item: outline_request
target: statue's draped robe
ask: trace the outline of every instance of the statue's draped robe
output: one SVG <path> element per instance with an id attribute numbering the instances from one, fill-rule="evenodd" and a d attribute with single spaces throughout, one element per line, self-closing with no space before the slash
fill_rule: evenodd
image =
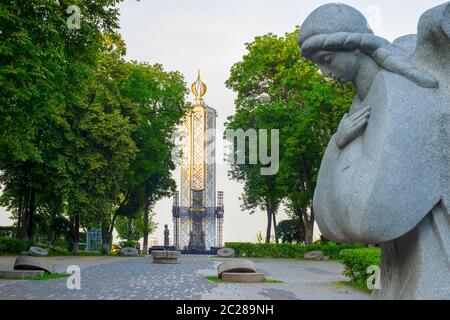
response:
<path id="1" fill-rule="evenodd" d="M 450 214 L 450 100 L 448 96 L 449 88 L 444 86 L 434 89 L 422 88 L 404 77 L 382 70 L 377 76 L 365 100 L 352 106 L 352 113 L 367 106 L 371 106 L 371 115 L 365 132 L 342 150 L 338 148 L 333 136 L 325 154 L 320 171 L 314 199 L 314 208 L 318 225 L 325 236 L 338 242 L 360 242 L 376 244 L 383 243 L 382 289 L 380 296 L 384 298 L 420 298 L 420 290 L 410 290 L 422 286 L 434 286 L 430 281 L 439 281 L 438 290 L 423 297 L 450 298 Z M 437 266 L 427 271 L 427 260 Z M 419 296 L 407 296 L 413 293 L 418 292 Z M 435 274 L 425 274 L 434 270 Z M 389 274 L 383 271 L 390 269 Z"/>

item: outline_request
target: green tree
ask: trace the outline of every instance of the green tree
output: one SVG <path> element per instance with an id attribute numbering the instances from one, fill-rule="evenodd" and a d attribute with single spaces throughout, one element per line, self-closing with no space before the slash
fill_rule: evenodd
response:
<path id="1" fill-rule="evenodd" d="M 232 67 L 230 76 L 226 83 L 227 87 L 237 92 L 236 105 L 236 114 L 228 120 L 227 128 L 260 128 L 280 130 L 280 165 L 278 173 L 270 178 L 258 177 L 258 166 L 244 165 L 232 165 L 231 174 L 234 179 L 244 182 L 244 202 L 254 194 L 263 195 L 262 190 L 268 190 L 267 198 L 277 199 L 275 203 L 279 204 L 282 198 L 292 216 L 302 220 L 305 230 L 305 243 L 313 243 L 314 212 L 312 206 L 312 200 L 319 167 L 328 142 L 335 131 L 343 115 L 349 108 L 354 95 L 353 89 L 349 85 L 343 86 L 333 81 L 324 80 L 317 67 L 309 61 L 302 58 L 297 43 L 298 29 L 281 37 L 269 33 L 256 38 L 253 42 L 246 44 L 247 52 L 243 59 Z"/>
<path id="2" fill-rule="evenodd" d="M 139 241 L 144 235 L 144 216 L 142 211 L 135 216 L 118 216 L 115 227 L 119 237 L 124 240 L 129 241 Z M 151 233 L 155 232 L 158 224 L 154 220 L 154 214 L 149 214 L 148 232 Z"/>
<path id="3" fill-rule="evenodd" d="M 250 163 L 250 152 L 257 150 L 256 146 L 252 145 L 252 141 L 246 139 L 246 152 L 245 156 L 246 160 L 244 164 L 238 163 L 237 158 L 237 148 L 238 140 L 234 141 L 235 148 L 229 159 L 231 170 L 229 171 L 231 178 L 244 184 L 243 189 L 241 209 L 249 211 L 251 215 L 258 208 L 266 212 L 267 218 L 267 225 L 265 241 L 268 244 L 271 240 L 272 231 L 276 226 L 276 215 L 283 197 L 284 188 L 279 183 L 276 175 L 261 175 L 261 169 L 265 166 Z M 229 117 L 225 127 L 229 130 L 241 130 L 255 129 L 257 133 L 259 129 L 269 129 L 274 128 L 274 109 L 271 104 L 261 103 L 258 108 L 252 110 L 240 109 L 233 117 Z M 258 145 L 261 137 L 258 136 L 254 143 Z M 267 140 L 271 141 L 270 134 Z M 268 149 L 271 154 L 270 144 Z M 274 231 L 277 242 L 276 233 Z"/>
<path id="4" fill-rule="evenodd" d="M 174 145 L 172 135 L 185 112 L 187 107 L 185 99 L 187 91 L 183 76 L 178 72 L 166 72 L 160 64 L 151 65 L 143 63 L 131 62 L 126 65 L 130 75 L 122 91 L 122 95 L 138 106 L 138 125 L 132 136 L 138 149 L 135 159 L 131 162 L 122 185 L 122 192 L 125 196 L 122 206 L 127 206 L 129 202 L 135 201 L 138 194 L 142 194 L 140 204 L 143 208 L 144 230 L 144 237 L 143 252 L 148 251 L 148 235 L 150 231 L 150 210 L 155 203 L 163 197 L 169 196 L 177 189 L 171 173 L 176 168 L 171 156 Z M 121 206 L 120 205 L 115 214 L 120 215 Z"/>

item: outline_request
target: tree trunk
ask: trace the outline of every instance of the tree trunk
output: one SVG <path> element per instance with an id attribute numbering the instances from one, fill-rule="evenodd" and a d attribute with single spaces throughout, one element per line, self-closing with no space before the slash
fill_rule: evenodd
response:
<path id="1" fill-rule="evenodd" d="M 306 241 L 306 235 L 304 225 L 303 215 L 302 211 L 297 211 L 296 215 L 299 220 L 300 232 L 301 239 L 298 239 L 299 243 L 305 243 Z"/>
<path id="2" fill-rule="evenodd" d="M 306 207 L 302 216 L 305 229 L 305 244 L 312 244 L 313 242 L 314 221 L 314 213 L 313 208 L 311 208 L 309 216 L 306 209 Z"/>
<path id="3" fill-rule="evenodd" d="M 55 236 L 56 220 L 57 214 L 59 211 L 59 205 L 57 210 L 56 203 L 55 205 L 51 211 L 51 222 L 50 226 L 51 226 L 47 234 L 47 243 L 48 245 L 52 245 L 54 242 L 56 235 Z"/>
<path id="4" fill-rule="evenodd" d="M 270 206 L 266 206 L 267 214 L 267 225 L 266 236 L 265 243 L 270 243 L 271 238 L 272 220 L 272 214 Z"/>
<path id="5" fill-rule="evenodd" d="M 22 212 L 21 217 L 21 223 L 20 238 L 24 240 L 28 240 L 28 234 L 29 214 L 29 208 L 30 198 L 29 187 L 24 187 L 23 202 Z"/>
<path id="6" fill-rule="evenodd" d="M 109 241 L 108 243 L 111 247 L 112 243 L 113 237 L 113 232 L 115 223 L 117 216 L 117 210 L 116 210 L 113 215 L 112 221 L 108 231 L 108 239 Z"/>
<path id="7" fill-rule="evenodd" d="M 35 188 L 30 186 L 30 191 L 29 189 L 30 195 L 28 211 L 28 220 L 27 237 L 29 240 L 33 240 L 34 236 L 34 222 L 35 208 L 36 210 L 35 203 L 36 190 Z"/>
<path id="8" fill-rule="evenodd" d="M 145 200 L 144 215 L 144 228 L 143 247 L 143 253 L 146 254 L 148 253 L 148 231 L 150 202 L 150 194 L 148 185 L 146 185 L 145 190 L 145 197 L 144 202 Z"/>
<path id="9" fill-rule="evenodd" d="M 20 193 L 20 199 L 18 209 L 18 219 L 16 233 L 16 238 L 22 238 L 22 232 L 23 218 L 24 200 L 24 188 L 21 188 Z"/>
<path id="10" fill-rule="evenodd" d="M 74 214 L 73 221 L 72 240 L 72 255 L 78 255 L 79 237 L 80 220 L 80 216 L 79 212 L 75 212 Z"/>
<path id="11" fill-rule="evenodd" d="M 130 192 L 127 192 L 127 194 L 117 210 L 114 212 L 109 230 L 108 234 L 109 240 L 109 245 L 112 246 L 113 234 L 115 223 L 119 210 L 126 202 L 129 197 Z"/>
<path id="12" fill-rule="evenodd" d="M 110 245 L 109 232 L 109 228 L 106 222 L 103 222 L 101 227 L 102 235 L 102 248 L 105 254 L 109 252 Z"/>
<path id="13" fill-rule="evenodd" d="M 274 230 L 275 239 L 277 244 L 279 243 L 279 240 L 278 235 L 276 231 L 277 223 L 276 216 L 276 212 L 274 209 L 272 214 L 273 218 L 273 222 Z"/>

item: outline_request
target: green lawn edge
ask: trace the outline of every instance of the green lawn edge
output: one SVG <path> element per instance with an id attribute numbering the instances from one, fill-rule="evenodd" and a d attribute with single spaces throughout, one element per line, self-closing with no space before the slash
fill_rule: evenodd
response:
<path id="1" fill-rule="evenodd" d="M 217 283 L 243 283 L 241 282 L 232 282 L 224 281 L 216 276 L 204 276 L 205 279 L 212 282 Z M 278 284 L 283 283 L 283 281 L 274 279 L 268 278 L 265 277 L 262 282 L 259 282 L 259 284 Z"/>
<path id="2" fill-rule="evenodd" d="M 368 295 L 372 294 L 372 290 L 363 285 L 362 285 L 358 283 L 347 280 L 348 281 L 341 281 L 334 284 L 341 285 L 342 285 L 354 288 L 365 293 L 370 294 Z"/>

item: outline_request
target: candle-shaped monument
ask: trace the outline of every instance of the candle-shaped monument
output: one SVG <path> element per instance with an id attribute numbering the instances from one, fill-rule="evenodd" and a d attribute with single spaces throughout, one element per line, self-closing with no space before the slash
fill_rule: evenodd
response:
<path id="1" fill-rule="evenodd" d="M 192 85 L 191 90 L 195 97 L 195 102 L 192 108 L 186 115 L 182 122 L 181 129 L 182 133 L 181 142 L 182 153 L 180 191 L 175 193 L 173 204 L 174 244 L 179 250 L 184 250 L 198 252 L 210 251 L 213 247 L 221 247 L 223 239 L 223 192 L 219 191 L 216 198 L 216 174 L 215 151 L 216 120 L 217 114 L 216 110 L 206 105 L 203 98 L 207 90 L 206 84 L 202 82 L 199 71 L 197 79 Z"/>

